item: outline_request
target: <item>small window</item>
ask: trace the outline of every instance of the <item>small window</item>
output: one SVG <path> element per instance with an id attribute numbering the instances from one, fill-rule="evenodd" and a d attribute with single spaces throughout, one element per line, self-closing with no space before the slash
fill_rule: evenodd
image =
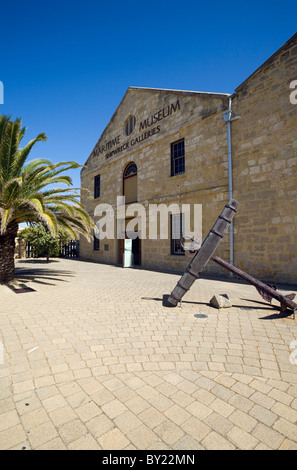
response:
<path id="1" fill-rule="evenodd" d="M 171 255 L 185 255 L 185 251 L 184 250 L 181 246 L 180 244 L 180 240 L 183 235 L 184 229 L 184 214 L 172 214 L 171 217 Z"/>
<path id="2" fill-rule="evenodd" d="M 133 161 L 126 166 L 123 177 L 124 177 L 124 179 L 129 177 L 132 176 L 137 175 L 137 167 L 135 163 Z"/>
<path id="3" fill-rule="evenodd" d="M 125 127 L 125 133 L 128 137 L 131 134 L 134 129 L 136 123 L 136 119 L 135 116 L 131 116 L 126 120 Z"/>
<path id="4" fill-rule="evenodd" d="M 93 250 L 96 251 L 100 251 L 100 239 L 98 238 L 97 237 L 95 233 L 94 232 L 93 245 Z"/>
<path id="5" fill-rule="evenodd" d="M 95 176 L 94 181 L 94 199 L 99 198 L 100 196 L 100 175 L 96 175 L 98 176 Z"/>
<path id="6" fill-rule="evenodd" d="M 171 176 L 173 176 L 184 173 L 185 171 L 185 152 L 184 139 L 181 140 L 172 144 L 171 145 Z"/>

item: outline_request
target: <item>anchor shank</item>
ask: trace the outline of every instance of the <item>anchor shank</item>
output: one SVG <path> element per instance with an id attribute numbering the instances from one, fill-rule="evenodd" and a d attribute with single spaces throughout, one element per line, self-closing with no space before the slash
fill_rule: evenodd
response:
<path id="1" fill-rule="evenodd" d="M 178 283 L 164 304 L 164 306 L 176 306 L 194 282 L 199 276 L 199 274 L 207 264 L 222 239 L 230 224 L 237 210 L 238 203 L 235 199 L 231 199 L 224 208 L 217 220 L 204 241 L 199 251 L 195 255 Z"/>

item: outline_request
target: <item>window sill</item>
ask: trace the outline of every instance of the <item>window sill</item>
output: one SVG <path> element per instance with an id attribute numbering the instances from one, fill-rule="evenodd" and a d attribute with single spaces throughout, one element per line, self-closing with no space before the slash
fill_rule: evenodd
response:
<path id="1" fill-rule="evenodd" d="M 180 258 L 181 258 L 185 257 L 185 253 L 181 254 L 170 254 L 169 257 Z"/>
<path id="2" fill-rule="evenodd" d="M 169 175 L 172 177 L 184 175 L 186 172 L 185 171 L 180 173 L 174 174 Z"/>

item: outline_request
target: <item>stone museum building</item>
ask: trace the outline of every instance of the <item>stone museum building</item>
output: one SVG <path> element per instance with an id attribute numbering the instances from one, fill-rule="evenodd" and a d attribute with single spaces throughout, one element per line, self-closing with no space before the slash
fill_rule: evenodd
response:
<path id="1" fill-rule="evenodd" d="M 173 235 L 176 225 L 182 234 L 184 230 L 184 220 L 182 215 L 167 212 L 168 237 L 149 237 L 149 216 L 145 221 L 145 226 L 140 223 L 134 229 L 147 236 L 125 241 L 131 237 L 127 228 L 132 219 L 135 223 L 139 214 L 133 213 L 131 203 L 141 204 L 148 217 L 151 205 L 189 205 L 192 212 L 195 205 L 203 211 L 197 235 L 200 241 L 204 239 L 229 199 L 234 197 L 239 203 L 239 209 L 228 232 L 218 247 L 216 254 L 257 278 L 288 283 L 297 283 L 297 33 L 230 94 L 205 92 L 129 87 L 87 160 L 81 172 L 81 186 L 91 191 L 89 197 L 83 197 L 83 201 L 94 222 L 98 222 L 98 206 L 108 205 L 116 218 L 121 210 L 124 214 L 119 231 L 116 223 L 108 238 L 98 239 L 95 235 L 92 244 L 81 238 L 80 253 L 82 258 L 103 263 L 123 265 L 125 250 L 131 253 L 131 265 L 182 273 L 194 255 L 183 249 Z M 214 275 L 227 272 L 211 261 L 204 270 Z M 123 207 L 118 204 L 119 196 L 125 196 L 125 203 Z"/>

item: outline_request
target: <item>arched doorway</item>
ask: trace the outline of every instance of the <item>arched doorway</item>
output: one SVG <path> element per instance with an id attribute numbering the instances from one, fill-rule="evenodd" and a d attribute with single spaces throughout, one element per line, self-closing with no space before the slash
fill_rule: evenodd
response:
<path id="1" fill-rule="evenodd" d="M 124 170 L 123 177 L 123 194 L 125 197 L 125 203 L 127 204 L 135 202 L 137 202 L 137 166 L 134 162 L 130 162 L 125 168 Z"/>
<path id="2" fill-rule="evenodd" d="M 125 198 L 125 204 L 131 204 L 137 202 L 137 166 L 134 162 L 130 162 L 125 168 L 123 174 L 123 194 Z M 141 241 L 138 237 L 134 239 L 130 243 L 124 241 L 128 238 L 126 231 L 126 229 L 129 219 L 125 219 L 125 239 L 121 239 L 118 242 L 118 255 L 119 253 L 118 262 L 119 264 L 123 265 L 123 258 L 125 247 L 131 249 L 132 259 L 132 266 L 141 266 Z"/>

